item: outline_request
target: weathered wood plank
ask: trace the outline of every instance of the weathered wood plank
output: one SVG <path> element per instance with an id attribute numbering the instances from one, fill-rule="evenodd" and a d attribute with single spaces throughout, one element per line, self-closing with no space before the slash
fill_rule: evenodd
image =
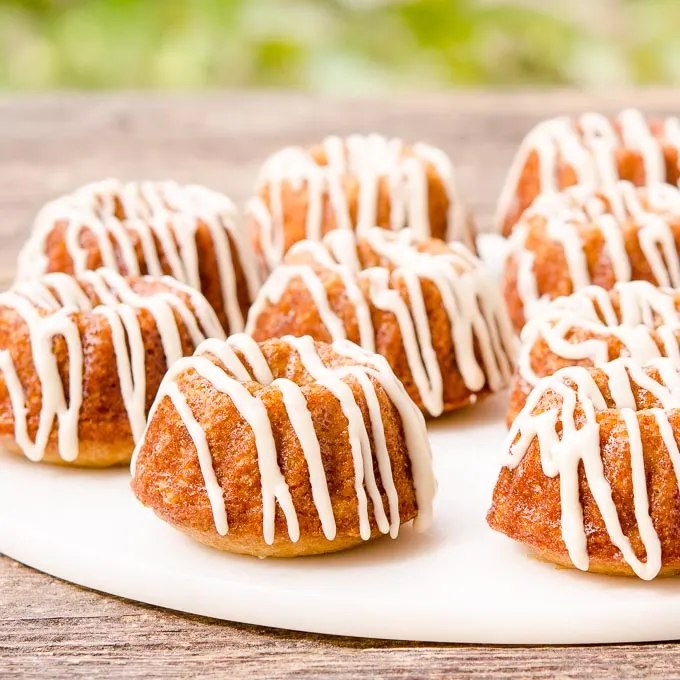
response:
<path id="1" fill-rule="evenodd" d="M 680 92 L 648 91 L 644 92 L 519 94 L 482 93 L 421 96 L 390 101 L 332 101 L 294 94 L 240 93 L 193 96 L 152 94 L 68 95 L 0 99 L 0 286 L 12 280 L 15 256 L 35 212 L 45 201 L 84 182 L 108 176 L 127 178 L 169 178 L 202 183 L 224 191 L 240 203 L 248 197 L 257 167 L 267 154 L 286 144 L 314 142 L 326 134 L 377 131 L 442 145 L 457 161 L 462 184 L 483 228 L 488 228 L 496 196 L 512 154 L 524 133 L 542 117 L 591 109 L 612 111 L 632 104 L 660 114 L 680 111 Z M 680 647 L 672 644 L 568 648 L 528 648 L 416 645 L 405 643 L 318 636 L 218 622 L 152 608 L 77 588 L 0 557 L 0 677 L 85 678 L 116 676 L 129 678 L 222 677 L 312 678 L 316 677 L 443 678 L 471 675 L 482 678 L 606 678 L 637 677 L 680 678 Z"/>
<path id="2" fill-rule="evenodd" d="M 3 678 L 43 677 L 58 678 L 91 678 L 97 674 L 104 676 L 159 678 L 190 676 L 247 678 L 258 677 L 274 678 L 359 677 L 390 678 L 406 677 L 451 678 L 469 674 L 487 678 L 603 678 L 644 677 L 680 678 L 680 645 L 623 645 L 611 647 L 532 648 L 417 645 L 401 642 L 336 638 L 224 623 L 139 605 L 72 586 L 2 558 L 0 562 L 0 594 L 2 625 L 0 629 L 0 673 Z"/>

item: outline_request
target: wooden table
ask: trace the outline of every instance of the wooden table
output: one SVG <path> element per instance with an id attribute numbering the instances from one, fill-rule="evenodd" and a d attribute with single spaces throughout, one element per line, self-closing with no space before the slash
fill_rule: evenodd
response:
<path id="1" fill-rule="evenodd" d="M 439 144 L 453 155 L 464 188 L 483 228 L 488 228 L 501 181 L 519 141 L 533 123 L 547 116 L 590 109 L 608 111 L 632 105 L 663 114 L 680 111 L 680 92 L 648 91 L 588 94 L 569 92 L 552 93 L 431 95 L 388 101 L 332 101 L 291 94 L 121 95 L 67 95 L 0 99 L 0 284 L 12 279 L 15 256 L 34 214 L 45 200 L 87 181 L 108 176 L 127 178 L 170 178 L 207 184 L 241 201 L 248 196 L 258 164 L 270 152 L 285 144 L 313 142 L 325 134 L 376 131 Z M 489 677 L 600 678 L 644 677 L 680 678 L 680 646 L 661 644 L 573 648 L 521 648 L 423 645 L 302 634 L 220 622 L 139 605 L 72 586 L 0 557 L 0 678 L 89 678 L 116 675 L 133 678 L 177 677 L 292 678 L 334 677 L 409 678 Z"/>

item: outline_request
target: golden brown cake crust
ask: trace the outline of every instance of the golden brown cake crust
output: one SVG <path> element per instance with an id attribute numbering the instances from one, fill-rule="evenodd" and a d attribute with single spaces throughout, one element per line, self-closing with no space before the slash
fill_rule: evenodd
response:
<path id="1" fill-rule="evenodd" d="M 274 557 L 279 558 L 286 558 L 312 556 L 344 551 L 363 545 L 366 541 L 357 534 L 339 536 L 331 541 L 321 534 L 302 536 L 296 543 L 283 539 L 276 539 L 271 546 L 261 541 L 254 541 L 251 535 L 244 533 L 237 536 L 232 533 L 222 537 L 213 531 L 200 531 L 180 523 L 175 523 L 168 520 L 173 527 L 201 543 L 218 550 L 262 558 Z M 374 528 L 370 540 L 382 539 L 391 540 Z M 161 519 L 167 520 L 162 514 L 157 513 Z"/>
<path id="2" fill-rule="evenodd" d="M 103 468 L 129 465 L 133 444 L 129 429 L 129 424 L 127 418 L 116 422 L 92 423 L 83 423 L 80 429 L 81 435 L 77 460 L 73 462 L 66 462 L 59 452 L 57 442 L 52 437 L 40 462 L 70 467 L 95 468 Z M 17 446 L 13 436 L 0 435 L 0 450 L 10 454 L 25 455 L 23 451 Z"/>
<path id="3" fill-rule="evenodd" d="M 592 573 L 610 576 L 635 576 L 633 570 L 626 564 L 617 564 L 605 559 L 591 558 L 588 571 Z M 562 553 L 545 550 L 533 550 L 532 554 L 536 559 L 553 564 L 557 566 L 570 569 L 574 568 L 574 566 L 567 556 Z M 662 567 L 657 577 L 666 578 L 680 575 L 680 561 L 675 565 Z"/>
<path id="4" fill-rule="evenodd" d="M 174 380 L 206 437 L 215 474 L 222 492 L 228 520 L 228 533 L 219 535 L 195 443 L 169 397 L 161 398 L 133 464 L 132 490 L 139 500 L 167 522 L 198 540 L 218 549 L 259 556 L 295 556 L 336 551 L 362 543 L 354 466 L 347 429 L 347 420 L 337 399 L 306 372 L 296 351 L 285 341 L 271 340 L 259 345 L 275 378 L 286 378 L 301 386 L 317 437 L 337 531 L 336 537 L 330 541 L 324 534 L 318 508 L 313 497 L 308 464 L 291 422 L 279 388 L 250 381 L 240 383 L 265 406 L 276 446 L 277 462 L 291 494 L 300 529 L 298 542 L 289 539 L 289 525 L 280 504 L 275 505 L 275 540 L 270 545 L 264 539 L 263 492 L 255 434 L 230 396 L 218 389 L 189 366 L 178 373 Z M 394 484 L 397 492 L 400 523 L 409 522 L 418 512 L 410 461 L 400 414 L 377 380 L 371 379 L 378 397 Z M 315 342 L 316 351 L 324 364 L 331 367 L 352 366 L 354 362 L 338 355 L 330 346 Z M 357 381 L 351 378 L 346 380 L 362 413 L 371 441 L 374 436 L 365 396 Z M 375 455 L 372 469 L 378 482 L 384 508 L 388 508 L 388 501 Z M 371 538 L 380 536 L 369 497 Z M 253 373 L 244 353 L 236 349 L 239 359 Z M 218 357 L 207 354 L 208 360 L 225 370 Z"/>
<path id="5" fill-rule="evenodd" d="M 76 311 L 68 315 L 77 329 L 82 347 L 82 402 L 78 417 L 78 452 L 74 461 L 65 461 L 58 451 L 58 422 L 55 417 L 41 461 L 87 467 L 100 467 L 128 463 L 134 446 L 128 413 L 122 396 L 116 352 L 113 344 L 111 325 L 104 315 L 91 311 Z M 35 441 L 43 408 L 43 386 L 34 361 L 34 346 L 28 323 L 18 311 L 5 305 L 0 296 L 0 351 L 9 353 L 25 396 L 27 429 L 30 440 Z M 137 307 L 134 312 L 140 326 L 145 364 L 145 413 L 150 407 L 167 368 L 160 331 L 151 310 Z M 194 303 L 199 299 L 212 314 L 206 302 L 197 292 L 179 289 L 173 285 L 159 279 L 130 277 L 124 280 L 134 293 L 144 298 L 160 294 L 167 294 L 183 302 L 189 310 L 195 312 Z M 6 374 L 0 371 L 0 436 L 12 451 L 19 451 L 15 438 L 15 418 Z M 61 334 L 52 339 L 51 355 L 55 357 L 62 383 L 68 388 L 70 361 L 67 342 Z M 180 313 L 172 311 L 183 355 L 191 354 L 195 346 Z M 84 278 L 74 277 L 79 287 L 94 306 L 102 302 L 90 282 Z M 58 299 L 57 291 L 48 275 L 41 280 Z M 38 308 L 38 313 L 45 319 L 58 308 Z"/>
<path id="6" fill-rule="evenodd" d="M 573 566 L 562 534 L 563 511 L 560 475 L 551 478 L 543 471 L 539 441 L 535 437 L 517 467 L 503 467 L 494 490 L 492 504 L 486 519 L 492 528 L 532 548 L 541 558 L 565 566 Z M 636 403 L 636 417 L 639 424 L 650 516 L 661 545 L 662 555 L 661 574 L 669 575 L 680 572 L 680 490 L 671 458 L 652 410 L 662 406 L 653 395 L 632 382 Z M 637 559 L 645 560 L 646 554 L 636 517 L 630 440 L 627 427 L 620 410 L 615 407 L 607 376 L 601 369 L 587 369 L 600 390 L 608 409 L 595 413 L 599 431 L 599 448 L 605 478 L 612 491 L 612 497 L 623 533 L 629 539 Z M 582 460 L 578 468 L 578 484 L 591 571 L 615 575 L 633 574 L 632 569 L 613 542 L 591 489 Z M 562 406 L 562 397 L 549 388 L 545 390 L 532 413 L 537 415 Z M 680 441 L 680 409 L 666 410 L 676 441 Z M 577 426 L 582 427 L 587 417 L 579 404 L 576 411 Z M 660 371 L 649 367 L 644 372 L 655 381 L 661 382 Z M 563 382 L 574 390 L 575 385 L 568 376 Z M 562 422 L 560 418 L 557 429 L 562 432 Z"/>

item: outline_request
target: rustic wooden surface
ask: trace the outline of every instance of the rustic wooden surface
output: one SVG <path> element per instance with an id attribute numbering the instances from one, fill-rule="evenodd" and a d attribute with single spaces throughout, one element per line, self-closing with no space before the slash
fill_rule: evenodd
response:
<path id="1" fill-rule="evenodd" d="M 285 144 L 313 142 L 326 134 L 377 131 L 442 145 L 456 160 L 462 185 L 483 229 L 489 227 L 494 202 L 512 154 L 526 129 L 543 117 L 589 109 L 609 111 L 632 105 L 660 114 L 680 112 L 680 92 L 650 91 L 590 94 L 567 92 L 554 93 L 429 95 L 389 101 L 332 101 L 291 94 L 123 95 L 69 95 L 0 99 L 0 285 L 11 281 L 16 253 L 36 210 L 46 200 L 87 181 L 109 176 L 128 178 L 166 178 L 203 183 L 227 193 L 240 203 L 248 196 L 258 164 L 270 152 Z M 525 648 L 423 645 L 311 635 L 224 623 L 155 609 L 74 587 L 0 557 L 0 676 L 4 678 L 87 678 L 119 676 L 133 678 L 201 677 L 266 678 L 364 677 L 379 678 L 448 678 L 470 676 L 485 678 L 680 678 L 680 646 L 665 644 L 556 648 Z"/>

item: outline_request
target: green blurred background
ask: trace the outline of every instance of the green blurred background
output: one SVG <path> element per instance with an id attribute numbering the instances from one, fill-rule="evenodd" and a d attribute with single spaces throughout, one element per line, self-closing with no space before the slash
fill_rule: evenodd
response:
<path id="1" fill-rule="evenodd" d="M 0 89 L 289 87 L 314 91 L 365 94 L 380 91 L 480 86 L 574 85 L 589 86 L 680 82 L 680 0 L 525 0 L 517 3 L 485 0 L 0 0 Z"/>

